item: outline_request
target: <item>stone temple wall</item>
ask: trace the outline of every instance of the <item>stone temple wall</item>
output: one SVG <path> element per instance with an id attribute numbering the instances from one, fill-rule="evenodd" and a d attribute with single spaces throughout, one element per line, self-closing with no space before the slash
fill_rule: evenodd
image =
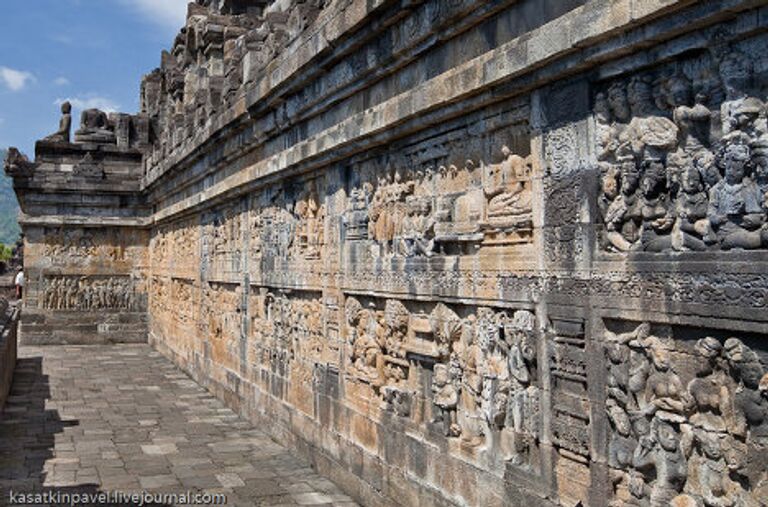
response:
<path id="1" fill-rule="evenodd" d="M 191 5 L 187 23 L 158 68 L 142 84 L 142 114 L 151 125 L 138 199 L 148 218 L 134 227 L 146 233 L 146 260 L 132 264 L 145 292 L 150 342 L 199 381 L 283 442 L 291 445 L 366 505 L 520 505 L 757 506 L 768 497 L 768 194 L 768 131 L 765 102 L 768 89 L 768 1 L 402 1 L 310 1 L 302 2 L 201 2 Z"/>
<path id="2" fill-rule="evenodd" d="M 4 297 L 0 297 L 0 366 L 3 366 L 0 370 L 0 414 L 2 412 L 10 392 L 17 358 L 17 339 L 19 311 L 14 305 L 9 304 L 8 300 Z"/>
<path id="3" fill-rule="evenodd" d="M 24 235 L 24 268 L 26 281 L 20 331 L 22 342 L 28 344 L 78 344 L 146 342 L 148 327 L 146 284 L 148 231 L 149 218 L 140 193 L 141 152 L 136 149 L 92 142 L 76 132 L 75 144 L 58 138 L 37 141 L 35 163 L 12 150 L 6 169 L 14 178 L 14 184 L 22 209 L 20 220 Z"/>

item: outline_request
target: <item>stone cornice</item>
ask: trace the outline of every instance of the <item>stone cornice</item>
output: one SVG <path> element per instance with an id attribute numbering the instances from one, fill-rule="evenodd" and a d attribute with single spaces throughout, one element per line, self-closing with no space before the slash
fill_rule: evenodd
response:
<path id="1" fill-rule="evenodd" d="M 621 0 L 616 1 L 594 0 L 534 30 L 433 78 L 410 90 L 344 119 L 335 125 L 272 156 L 252 164 L 199 192 L 156 212 L 155 219 L 159 222 L 203 204 L 231 194 L 238 189 L 281 173 L 302 164 L 302 170 L 312 169 L 312 160 L 369 137 L 381 134 L 416 118 L 426 118 L 438 122 L 444 119 L 428 117 L 432 112 L 492 89 L 501 83 L 535 74 L 548 65 L 570 57 L 569 64 L 553 69 L 546 78 L 547 82 L 625 55 L 650 44 L 677 37 L 689 31 L 723 19 L 723 3 L 728 3 L 727 16 L 736 16 L 738 12 L 764 5 L 768 2 L 751 0 L 732 0 L 725 2 L 657 1 Z M 684 26 L 667 23 L 628 34 L 632 30 L 659 16 L 696 4 L 698 18 Z M 164 171 L 181 168 L 201 155 L 200 151 L 206 145 L 195 144 L 186 146 L 182 153 L 172 154 Z M 223 124 L 214 122 L 209 129 L 194 139 L 213 139 L 222 146 L 228 136 Z M 234 125 L 236 119 L 245 123 L 245 103 L 240 102 L 233 110 L 223 112 L 229 119 L 228 124 Z M 157 180 L 157 175 L 144 181 L 148 190 Z M 623 46 L 612 43 L 612 37 L 619 38 Z M 482 99 L 488 101 L 501 99 L 494 96 Z M 242 129 L 234 129 L 231 136 Z"/>
<path id="2" fill-rule="evenodd" d="M 114 227 L 149 228 L 153 223 L 152 219 L 148 217 L 110 217 L 88 216 L 66 215 L 46 215 L 32 216 L 22 213 L 19 215 L 19 223 L 22 227 L 37 226 L 78 226 L 90 228 Z"/>

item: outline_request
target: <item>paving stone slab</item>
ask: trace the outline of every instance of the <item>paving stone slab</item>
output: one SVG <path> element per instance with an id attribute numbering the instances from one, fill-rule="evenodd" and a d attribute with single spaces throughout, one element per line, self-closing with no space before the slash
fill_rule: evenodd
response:
<path id="1" fill-rule="evenodd" d="M 40 491 L 45 487 L 82 488 L 86 491 L 136 491 L 149 488 L 154 492 L 183 493 L 191 490 L 203 492 L 223 492 L 228 495 L 229 504 L 238 506 L 319 505 L 349 498 L 331 483 L 319 476 L 304 462 L 237 415 L 146 345 L 21 347 L 14 385 L 6 410 L 0 418 L 0 505 L 11 488 Z"/>

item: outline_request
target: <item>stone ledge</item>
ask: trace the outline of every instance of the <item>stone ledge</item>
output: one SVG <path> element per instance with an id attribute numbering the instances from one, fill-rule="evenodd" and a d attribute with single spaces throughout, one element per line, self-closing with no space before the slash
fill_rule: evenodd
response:
<path id="1" fill-rule="evenodd" d="M 19 224 L 23 226 L 60 226 L 65 225 L 72 226 L 95 227 L 135 227 L 144 228 L 149 227 L 153 224 L 153 220 L 150 216 L 145 218 L 141 217 L 130 218 L 128 217 L 108 217 L 88 216 L 54 215 L 30 216 L 23 213 L 19 217 Z"/>

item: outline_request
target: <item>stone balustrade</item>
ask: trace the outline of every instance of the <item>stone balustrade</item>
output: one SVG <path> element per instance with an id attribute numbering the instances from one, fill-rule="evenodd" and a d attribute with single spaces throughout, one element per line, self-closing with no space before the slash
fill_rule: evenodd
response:
<path id="1" fill-rule="evenodd" d="M 17 355 L 17 335 L 19 314 L 19 310 L 16 305 L 10 304 L 7 299 L 0 297 L 0 413 L 1 413 L 10 392 Z"/>

